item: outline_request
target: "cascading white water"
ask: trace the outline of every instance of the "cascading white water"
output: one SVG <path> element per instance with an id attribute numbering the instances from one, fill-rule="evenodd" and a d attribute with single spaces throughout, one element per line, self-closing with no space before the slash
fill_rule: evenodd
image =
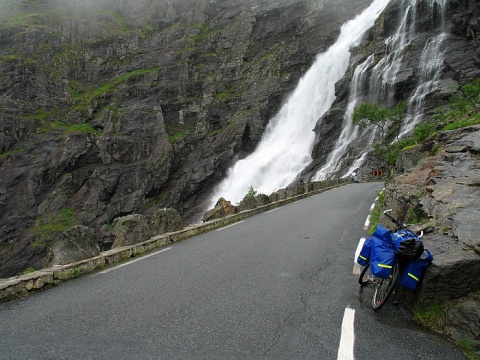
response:
<path id="1" fill-rule="evenodd" d="M 401 7 L 405 9 L 404 15 L 396 33 L 385 41 L 386 54 L 377 65 L 373 68 L 370 80 L 370 88 L 373 95 L 379 102 L 387 103 L 387 105 L 391 105 L 393 100 L 394 88 L 395 80 L 400 69 L 405 48 L 410 42 L 414 34 L 414 21 L 408 21 L 415 17 L 416 7 L 411 4 L 412 0 L 403 0 Z"/>
<path id="2" fill-rule="evenodd" d="M 336 172 L 341 163 L 340 160 L 344 154 L 348 146 L 354 139 L 358 137 L 360 131 L 359 127 L 353 125 L 352 118 L 354 109 L 359 99 L 362 87 L 366 79 L 367 70 L 371 67 L 375 60 L 375 56 L 372 54 L 361 64 L 355 69 L 350 86 L 350 94 L 342 125 L 342 132 L 338 140 L 337 140 L 335 149 L 330 153 L 327 159 L 326 165 L 321 168 L 315 175 L 312 180 L 317 181 L 326 179 L 332 174 Z"/>
<path id="3" fill-rule="evenodd" d="M 410 98 L 408 102 L 408 114 L 403 121 L 399 137 L 400 137 L 409 132 L 419 123 L 420 123 L 423 115 L 422 111 L 425 98 L 434 90 L 437 88 L 437 83 L 440 78 L 443 63 L 444 53 L 442 47 L 444 40 L 446 37 L 446 33 L 442 33 L 427 42 L 423 51 L 418 69 L 419 69 L 419 85 L 416 89 L 414 94 Z"/>
<path id="4" fill-rule="evenodd" d="M 209 208 L 214 206 L 219 197 L 223 197 L 233 203 L 239 202 L 246 194 L 251 186 L 260 193 L 269 194 L 278 189 L 288 186 L 311 161 L 311 153 L 315 139 L 313 129 L 318 119 L 329 109 L 335 98 L 335 83 L 340 80 L 347 70 L 350 56 L 350 48 L 358 43 L 365 31 L 373 25 L 375 20 L 390 0 L 375 0 L 363 13 L 343 25 L 338 40 L 324 53 L 318 55 L 316 61 L 300 81 L 295 90 L 276 116 L 270 121 L 262 138 L 254 153 L 244 159 L 240 160 L 228 171 L 228 175 L 214 191 Z"/>
<path id="5" fill-rule="evenodd" d="M 329 156 L 327 162 L 314 176 L 313 180 L 322 180 L 338 173 L 345 160 L 345 154 L 348 150 L 348 144 L 345 139 L 351 142 L 363 135 L 368 136 L 366 148 L 357 154 L 356 158 L 342 177 L 348 176 L 355 169 L 361 166 L 375 139 L 375 127 L 371 127 L 365 132 L 358 134 L 352 129 L 351 116 L 354 106 L 365 98 L 369 101 L 376 101 L 387 106 L 393 106 L 394 90 L 402 65 L 404 54 L 416 35 L 416 21 L 418 0 L 403 0 L 400 8 L 405 9 L 402 19 L 396 33 L 385 41 L 386 54 L 373 68 L 373 55 L 369 57 L 361 64 L 356 67 L 355 74 L 359 75 L 354 77 L 350 86 L 350 97 L 343 124 L 344 128 L 335 148 Z M 417 86 L 410 96 L 408 102 L 408 114 L 403 120 L 400 132 L 400 137 L 413 129 L 421 120 L 424 98 L 434 90 L 441 75 L 444 53 L 441 48 L 446 35 L 445 30 L 444 12 L 446 0 L 427 0 L 433 21 L 432 26 L 437 27 L 440 34 L 434 36 L 426 41 L 418 67 Z M 343 135 L 345 131 L 349 133 L 349 138 Z M 440 22 L 439 26 L 435 24 L 436 20 Z M 441 11 L 438 17 L 437 11 Z"/>

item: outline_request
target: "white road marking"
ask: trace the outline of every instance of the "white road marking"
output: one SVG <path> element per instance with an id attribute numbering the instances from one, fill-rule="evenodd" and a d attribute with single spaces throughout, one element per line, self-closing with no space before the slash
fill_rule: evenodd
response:
<path id="1" fill-rule="evenodd" d="M 371 205 L 370 210 L 371 212 L 375 207 L 376 203 L 375 202 Z"/>
<path id="2" fill-rule="evenodd" d="M 357 259 L 363 246 L 366 239 L 367 238 L 361 238 L 359 241 L 355 254 L 354 262 L 356 262 Z"/>
<path id="3" fill-rule="evenodd" d="M 244 222 L 246 220 L 241 220 L 243 221 L 240 221 L 236 223 L 220 228 L 214 231 L 221 231 L 228 228 L 239 224 Z"/>
<path id="4" fill-rule="evenodd" d="M 356 262 L 357 260 L 364 243 L 366 239 L 365 238 L 361 238 L 358 243 L 357 248 L 355 252 L 354 265 L 353 270 L 353 274 L 356 275 L 360 275 L 361 271 L 361 265 Z"/>
<path id="5" fill-rule="evenodd" d="M 342 324 L 342 328 L 339 348 L 338 353 L 337 360 L 354 360 L 354 322 L 355 310 L 347 307 L 345 310 Z"/>
<path id="6" fill-rule="evenodd" d="M 368 230 L 370 223 L 371 215 L 368 215 L 368 216 L 364 225 L 364 230 Z"/>
<path id="7" fill-rule="evenodd" d="M 266 213 L 270 213 L 279 209 L 278 207 L 276 208 L 275 208 L 265 212 Z"/>
<path id="8" fill-rule="evenodd" d="M 120 268 L 125 266 L 130 265 L 138 261 L 143 260 L 150 257 L 166 251 L 171 249 L 171 247 L 169 247 L 158 251 L 157 252 L 146 255 L 127 262 L 113 267 L 91 275 L 91 277 L 94 277 L 98 275 L 107 273 L 111 271 L 116 270 Z"/>

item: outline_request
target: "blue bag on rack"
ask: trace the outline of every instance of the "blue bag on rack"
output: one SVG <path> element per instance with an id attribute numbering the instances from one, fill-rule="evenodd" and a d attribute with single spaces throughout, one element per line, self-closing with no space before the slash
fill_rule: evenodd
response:
<path id="1" fill-rule="evenodd" d="M 418 241 L 420 241 L 420 239 L 411 230 L 407 229 L 402 229 L 398 231 L 393 233 L 392 234 L 392 240 L 396 249 L 399 250 L 400 245 L 402 241 L 412 238 Z"/>
<path id="2" fill-rule="evenodd" d="M 363 266 L 364 266 L 369 262 L 371 255 L 372 244 L 373 242 L 372 237 L 370 237 L 365 240 L 361 250 L 357 259 L 357 263 Z"/>
<path id="3" fill-rule="evenodd" d="M 384 229 L 379 223 L 376 230 L 372 235 L 372 250 L 370 264 L 371 262 L 371 271 L 373 275 L 382 278 L 386 278 L 390 276 L 395 257 L 395 253 L 391 236 L 391 231 L 385 228 Z"/>
<path id="4" fill-rule="evenodd" d="M 402 255 L 403 259 L 408 259 L 411 261 L 419 259 L 422 255 L 424 251 L 424 246 L 422 241 L 411 231 L 407 229 L 403 229 L 393 233 L 392 236 L 393 243 L 397 253 Z"/>
<path id="5" fill-rule="evenodd" d="M 415 260 L 407 264 L 404 271 L 400 276 L 397 281 L 397 285 L 401 286 L 410 290 L 416 290 L 417 286 L 425 271 L 428 266 L 429 266 L 433 259 L 432 254 L 428 250 L 424 250 L 424 252 L 420 259 Z"/>

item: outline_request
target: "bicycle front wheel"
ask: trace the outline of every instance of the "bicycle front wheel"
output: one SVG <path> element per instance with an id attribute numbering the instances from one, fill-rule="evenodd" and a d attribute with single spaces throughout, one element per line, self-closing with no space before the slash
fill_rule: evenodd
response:
<path id="1" fill-rule="evenodd" d="M 399 265 L 397 261 L 395 261 L 392 267 L 392 272 L 389 278 L 381 279 L 379 280 L 375 288 L 374 294 L 372 300 L 372 308 L 376 311 L 380 309 L 386 302 L 393 291 L 395 285 L 398 278 L 400 269 L 399 270 Z"/>

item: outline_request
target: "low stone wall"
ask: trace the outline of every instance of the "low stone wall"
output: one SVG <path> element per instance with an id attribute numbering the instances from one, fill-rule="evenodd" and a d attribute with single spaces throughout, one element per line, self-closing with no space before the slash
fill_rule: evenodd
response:
<path id="1" fill-rule="evenodd" d="M 68 280 L 112 266 L 178 241 L 240 221 L 246 218 L 304 198 L 350 182 L 350 179 L 338 179 L 305 184 L 301 184 L 290 188 L 291 196 L 251 210 L 247 210 L 219 219 L 188 227 L 178 231 L 159 235 L 137 244 L 117 248 L 102 252 L 98 256 L 66 265 L 59 265 L 27 274 L 6 279 L 0 279 L 0 301 L 7 301 L 25 296 L 38 291 L 44 290 Z"/>

